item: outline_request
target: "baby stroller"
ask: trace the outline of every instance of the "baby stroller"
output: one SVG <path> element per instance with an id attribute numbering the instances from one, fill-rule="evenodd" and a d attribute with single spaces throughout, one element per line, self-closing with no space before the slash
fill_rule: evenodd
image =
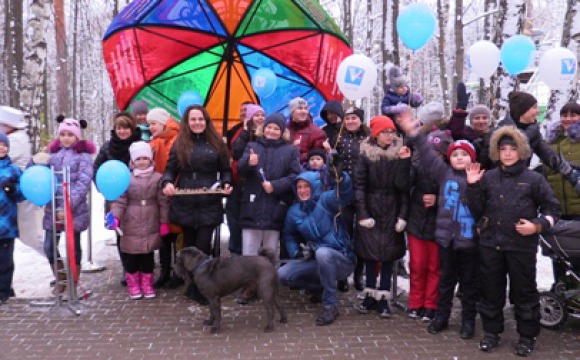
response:
<path id="1" fill-rule="evenodd" d="M 547 255 L 560 264 L 566 269 L 565 275 L 561 276 L 549 291 L 540 292 L 540 301 L 541 325 L 547 328 L 556 329 L 565 323 L 569 316 L 580 319 L 580 221 L 559 220 L 555 225 L 548 233 L 544 233 L 540 238 L 543 254 Z"/>

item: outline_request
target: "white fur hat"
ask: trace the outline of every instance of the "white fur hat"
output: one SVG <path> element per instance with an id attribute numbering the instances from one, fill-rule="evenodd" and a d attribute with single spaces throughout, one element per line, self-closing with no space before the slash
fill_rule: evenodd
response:
<path id="1" fill-rule="evenodd" d="M 152 109 L 147 113 L 146 120 L 149 121 L 156 121 L 164 125 L 166 125 L 166 124 L 170 117 L 170 115 L 165 109 L 158 107 Z"/>
<path id="2" fill-rule="evenodd" d="M 25 113 L 17 109 L 7 106 L 0 106 L 0 124 L 4 124 L 13 128 L 20 129 L 26 128 L 28 125 L 24 120 Z"/>

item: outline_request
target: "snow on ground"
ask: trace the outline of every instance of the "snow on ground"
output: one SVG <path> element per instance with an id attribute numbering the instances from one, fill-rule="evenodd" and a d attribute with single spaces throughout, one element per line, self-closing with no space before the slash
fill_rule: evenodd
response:
<path id="1" fill-rule="evenodd" d="M 15 271 L 13 284 L 17 297 L 30 299 L 51 297 L 52 288 L 48 285 L 54 277 L 44 254 L 29 247 L 16 240 L 14 257 L 15 265 Z M 92 221 L 93 265 L 105 265 L 111 262 L 118 261 L 118 255 L 115 243 L 115 232 L 104 228 L 104 198 L 93 188 L 92 215 Z M 550 259 L 538 253 L 537 281 L 539 289 L 549 289 L 553 279 Z M 83 253 L 83 269 L 90 265 L 87 261 L 88 252 L 87 233 L 85 230 L 81 237 Z M 229 236 L 227 226 L 221 225 L 221 243 L 227 243 Z M 408 291 L 408 280 L 399 279 L 398 287 Z M 60 244 L 61 253 L 64 254 L 64 238 Z M 81 280 L 85 276 L 90 276 L 90 274 L 83 274 Z M 42 214 L 38 214 L 40 222 Z"/>

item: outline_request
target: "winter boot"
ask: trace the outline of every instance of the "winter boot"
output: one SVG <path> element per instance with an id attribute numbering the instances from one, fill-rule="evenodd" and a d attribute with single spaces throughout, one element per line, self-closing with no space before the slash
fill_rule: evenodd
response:
<path id="1" fill-rule="evenodd" d="M 480 342 L 479 346 L 480 350 L 484 351 L 485 352 L 490 352 L 495 348 L 499 346 L 500 342 L 500 338 L 499 334 L 492 333 L 488 333 L 486 332 Z"/>
<path id="2" fill-rule="evenodd" d="M 67 278 L 66 269 L 62 260 L 57 260 L 56 268 L 53 271 L 56 279 L 55 284 L 53 291 L 53 294 L 60 294 L 65 292 L 66 290 L 66 282 Z"/>
<path id="3" fill-rule="evenodd" d="M 141 289 L 143 293 L 143 296 L 147 299 L 152 299 L 156 297 L 156 295 L 155 291 L 153 287 L 153 278 L 154 274 L 152 273 L 139 273 L 141 274 L 140 281 Z"/>
<path id="4" fill-rule="evenodd" d="M 141 288 L 140 284 L 141 274 L 140 272 L 137 272 L 132 274 L 130 273 L 126 273 L 125 276 L 130 297 L 132 300 L 141 299 L 142 297 Z"/>
<path id="5" fill-rule="evenodd" d="M 375 295 L 376 290 L 371 288 L 364 288 L 363 292 L 364 296 L 364 298 L 362 302 L 358 307 L 358 311 L 363 314 L 368 314 L 368 313 L 376 308 L 377 302 Z"/>
<path id="6" fill-rule="evenodd" d="M 521 336 L 515 348 L 515 354 L 522 357 L 526 357 L 530 356 L 533 351 L 535 347 L 535 339 L 533 338 Z"/>
<path id="7" fill-rule="evenodd" d="M 380 317 L 385 318 L 390 318 L 392 314 L 391 311 L 389 304 L 390 292 L 386 290 L 377 290 L 375 294 L 375 297 L 377 301 L 377 305 L 376 308 L 378 313 Z"/>
<path id="8" fill-rule="evenodd" d="M 158 278 L 154 284 L 154 288 L 160 288 L 164 287 L 166 283 L 170 280 L 171 266 L 171 260 L 172 254 L 171 243 L 166 243 L 165 240 L 162 246 L 159 251 L 160 265 L 161 270 Z"/>

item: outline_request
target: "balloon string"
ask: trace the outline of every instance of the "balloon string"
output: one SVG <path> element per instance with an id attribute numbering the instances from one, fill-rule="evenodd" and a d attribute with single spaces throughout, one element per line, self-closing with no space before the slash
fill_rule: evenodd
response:
<path id="1" fill-rule="evenodd" d="M 411 107 L 412 89 L 412 78 L 413 66 L 415 54 L 415 50 L 412 50 L 412 55 L 410 60 L 409 71 L 409 89 L 408 106 Z"/>

